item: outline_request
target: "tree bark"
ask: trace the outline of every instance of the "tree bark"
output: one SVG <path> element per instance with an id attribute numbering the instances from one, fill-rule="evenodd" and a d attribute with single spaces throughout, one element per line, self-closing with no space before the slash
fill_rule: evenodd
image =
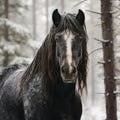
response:
<path id="1" fill-rule="evenodd" d="M 36 0 L 31 1 L 34 3 L 32 3 L 33 7 L 33 39 L 36 40 Z"/>
<path id="2" fill-rule="evenodd" d="M 63 13 L 65 5 L 63 4 L 65 4 L 65 0 L 61 0 L 61 10 Z"/>
<path id="3" fill-rule="evenodd" d="M 49 13 L 48 8 L 49 4 L 49 0 L 46 0 L 46 32 L 48 35 L 49 23 L 49 16 L 48 11 Z"/>
<path id="4" fill-rule="evenodd" d="M 112 7 L 112 0 L 101 0 L 101 15 L 102 31 L 102 36 L 105 42 L 103 42 L 103 55 L 105 63 L 104 64 L 104 72 L 105 80 L 104 78 L 105 87 L 105 91 L 106 107 L 106 118 L 107 116 L 106 120 L 117 120 L 117 111 L 116 98 L 116 94 L 113 92 L 116 91 L 116 84 L 114 79 L 115 73 L 114 56 L 114 33 L 113 24 Z M 109 42 L 106 41 L 110 40 L 109 41 Z"/>
<path id="5" fill-rule="evenodd" d="M 9 0 L 5 0 L 4 5 L 4 14 L 6 19 L 10 18 L 9 17 Z M 5 51 L 4 54 L 3 66 L 5 67 L 6 66 L 9 64 L 9 56 L 8 51 Z M 4 37 L 6 41 L 9 41 L 9 32 L 8 27 L 5 22 L 4 29 Z"/>
<path id="6" fill-rule="evenodd" d="M 91 87 L 92 85 L 91 92 L 91 97 L 92 95 L 91 99 L 93 105 L 95 101 L 95 76 L 94 78 L 95 72 L 94 64 L 95 62 L 95 55 L 93 54 L 91 58 Z M 94 24 L 94 21 L 93 16 L 94 18 L 92 11 L 90 14 L 90 24 L 93 25 Z M 93 51 L 95 47 L 93 46 L 95 46 L 94 42 L 90 41 L 92 42 L 90 42 L 91 46 L 90 44 L 91 47 L 91 51 Z M 90 7 L 91 10 L 93 10 L 94 3 L 93 2 L 95 1 L 91 0 Z M 93 31 L 91 31 L 90 34 L 91 40 L 93 39 Z M 94 29 L 93 26 L 92 27 L 91 29 Z"/>
<path id="7" fill-rule="evenodd" d="M 9 16 L 8 15 L 9 10 L 8 12 L 9 6 L 9 0 L 5 0 L 4 5 L 5 8 L 4 11 L 5 18 L 8 19 Z M 4 36 L 7 41 L 9 40 L 8 37 L 9 36 L 8 33 L 8 28 L 5 22 L 5 30 L 4 34 L 6 34 Z"/>

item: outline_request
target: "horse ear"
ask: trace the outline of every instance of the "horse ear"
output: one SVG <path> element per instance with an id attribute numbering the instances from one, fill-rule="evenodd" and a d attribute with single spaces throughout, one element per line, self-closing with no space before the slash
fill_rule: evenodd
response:
<path id="1" fill-rule="evenodd" d="M 55 9 L 53 12 L 52 16 L 53 24 L 57 27 L 59 24 L 61 20 L 61 15 L 59 14 L 58 9 Z"/>
<path id="2" fill-rule="evenodd" d="M 82 25 L 84 25 L 85 17 L 84 12 L 83 11 L 79 9 L 78 14 L 76 16 L 77 21 Z"/>

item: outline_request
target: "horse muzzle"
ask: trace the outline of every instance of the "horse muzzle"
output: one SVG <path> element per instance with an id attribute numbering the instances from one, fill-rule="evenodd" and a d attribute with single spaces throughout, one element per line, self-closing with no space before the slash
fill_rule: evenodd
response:
<path id="1" fill-rule="evenodd" d="M 75 82 L 77 78 L 77 68 L 74 66 L 70 66 L 66 64 L 67 65 L 62 66 L 61 69 L 61 74 L 63 81 L 63 82 L 68 83 L 75 83 Z"/>

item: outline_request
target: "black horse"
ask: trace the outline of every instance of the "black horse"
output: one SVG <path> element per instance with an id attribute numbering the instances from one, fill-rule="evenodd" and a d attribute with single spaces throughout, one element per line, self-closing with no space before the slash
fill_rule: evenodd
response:
<path id="1" fill-rule="evenodd" d="M 78 14 L 73 14 L 67 13 L 69 14 L 60 15 L 57 9 L 53 12 L 52 18 L 53 24 L 50 31 L 41 47 L 40 48 L 31 64 L 27 66 L 25 65 L 13 65 L 5 68 L 0 71 L 0 120 L 80 120 L 82 112 L 82 106 L 80 96 L 81 91 L 82 93 L 83 88 L 87 88 L 86 87 L 87 61 L 88 57 L 86 45 L 87 41 L 87 37 L 86 33 L 85 24 L 84 22 L 85 18 L 84 14 L 80 9 Z"/>

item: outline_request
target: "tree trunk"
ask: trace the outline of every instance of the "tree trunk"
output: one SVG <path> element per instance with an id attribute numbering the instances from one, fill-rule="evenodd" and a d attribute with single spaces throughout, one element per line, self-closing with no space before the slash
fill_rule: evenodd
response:
<path id="1" fill-rule="evenodd" d="M 6 19 L 10 18 L 9 17 L 9 0 L 5 0 L 4 5 L 4 14 Z M 9 64 L 9 56 L 8 51 L 5 51 L 4 54 L 3 66 L 5 67 L 6 66 Z M 6 41 L 9 41 L 9 32 L 8 27 L 5 22 L 4 29 L 4 37 Z"/>
<path id="2" fill-rule="evenodd" d="M 61 9 L 62 13 L 64 10 L 65 4 L 64 6 L 65 2 L 64 4 L 65 0 L 61 0 Z"/>
<path id="3" fill-rule="evenodd" d="M 9 10 L 8 12 L 9 6 L 9 0 L 5 0 L 4 4 L 5 10 L 4 9 L 5 18 L 8 19 L 8 14 Z M 5 25 L 5 29 L 4 36 L 7 41 L 9 40 L 8 37 L 9 36 L 8 33 L 8 28 L 6 24 Z"/>
<path id="4" fill-rule="evenodd" d="M 36 40 L 36 0 L 33 0 L 33 4 L 32 2 L 33 8 L 33 39 Z"/>
<path id="5" fill-rule="evenodd" d="M 103 45 L 103 50 L 104 62 L 105 60 L 104 65 L 104 73 L 105 79 L 104 78 L 105 87 L 105 91 L 106 107 L 106 118 L 107 116 L 106 120 L 117 120 L 117 112 L 116 99 L 116 95 L 114 91 L 116 91 L 116 86 L 114 78 L 115 74 L 114 56 L 114 39 L 113 35 L 114 36 L 113 24 L 112 7 L 111 9 L 112 5 L 112 1 L 110 0 L 101 0 L 101 16 L 102 30 L 102 34 L 104 41 L 102 45 Z"/>
<path id="6" fill-rule="evenodd" d="M 92 85 L 91 92 L 91 100 L 93 105 L 95 101 L 95 76 L 94 78 L 95 73 L 95 69 L 94 65 L 95 61 L 95 55 L 93 54 L 91 58 L 91 87 Z M 95 24 L 94 23 L 94 21 L 93 16 L 94 18 L 92 11 L 90 14 L 90 21 L 89 21 L 91 25 Z M 95 46 L 94 42 L 91 41 L 90 44 L 91 48 L 91 51 L 94 51 L 95 47 L 93 46 Z M 93 10 L 94 4 L 93 2 L 95 1 L 91 0 L 90 7 L 91 10 Z M 90 37 L 92 41 L 93 38 L 93 31 L 91 30 L 90 29 L 91 33 L 90 31 Z M 94 26 L 91 26 L 92 28 L 91 29 L 94 29 Z"/>

